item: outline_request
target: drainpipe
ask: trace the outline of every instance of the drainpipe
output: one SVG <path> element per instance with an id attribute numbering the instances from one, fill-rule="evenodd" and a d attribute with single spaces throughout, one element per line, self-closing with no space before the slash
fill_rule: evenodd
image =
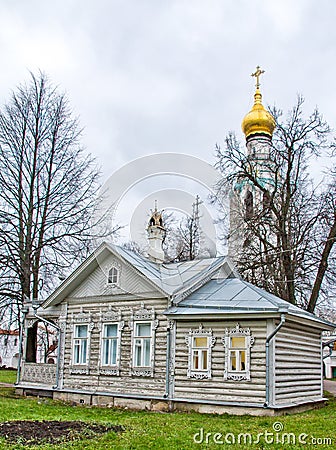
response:
<path id="1" fill-rule="evenodd" d="M 61 335 L 61 330 L 59 326 L 38 315 L 37 314 L 35 309 L 34 311 L 34 317 L 50 326 L 54 327 L 57 331 L 58 337 L 57 335 L 58 345 L 57 353 L 56 372 L 56 384 L 51 388 L 56 389 L 57 389 L 59 385 L 59 377 L 60 365 L 60 361 Z"/>
<path id="2" fill-rule="evenodd" d="M 272 339 L 278 332 L 285 322 L 286 318 L 285 319 L 285 314 L 281 314 L 281 318 L 280 322 L 277 326 L 271 333 L 271 334 L 267 336 L 266 341 L 266 399 L 264 404 L 264 408 L 269 406 L 269 395 L 270 397 L 269 386 L 270 381 L 269 370 L 270 365 L 269 356 L 269 346 L 270 342 Z"/>
<path id="3" fill-rule="evenodd" d="M 18 363 L 17 378 L 15 384 L 16 385 L 18 385 L 20 380 L 21 372 L 21 365 L 23 353 L 22 342 L 23 344 L 23 332 L 25 321 L 26 316 L 29 310 L 29 308 L 24 306 L 21 310 L 22 314 L 22 320 L 20 329 L 19 344 L 19 358 Z"/>
<path id="4" fill-rule="evenodd" d="M 166 332 L 167 340 L 167 347 L 166 366 L 166 391 L 164 395 L 164 398 L 169 398 L 169 371 L 170 367 L 171 340 L 171 335 L 169 325 L 167 327 L 167 334 Z"/>

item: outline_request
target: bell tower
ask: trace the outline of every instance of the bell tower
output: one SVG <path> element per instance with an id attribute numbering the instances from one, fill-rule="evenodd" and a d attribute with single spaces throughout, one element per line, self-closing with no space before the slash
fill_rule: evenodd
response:
<path id="1" fill-rule="evenodd" d="M 273 117 L 264 107 L 262 103 L 262 95 L 260 89 L 260 76 L 265 72 L 257 65 L 256 71 L 250 75 L 256 79 L 256 88 L 254 96 L 254 103 L 251 109 L 245 116 L 242 122 L 242 130 L 245 135 L 246 141 L 246 160 L 249 168 L 257 178 L 259 184 L 267 189 L 272 183 L 270 152 L 272 147 L 272 136 L 276 125 Z M 247 244 L 246 237 L 248 227 L 251 226 L 254 214 L 260 212 L 267 202 L 269 198 L 266 194 L 256 187 L 251 180 L 246 177 L 236 181 L 230 200 L 230 229 L 228 245 L 228 254 L 235 260 L 237 256 Z"/>
<path id="2" fill-rule="evenodd" d="M 153 261 L 159 263 L 163 263 L 164 259 L 164 252 L 162 248 L 163 241 L 165 237 L 166 231 L 163 222 L 162 211 L 158 211 L 157 207 L 157 203 L 155 200 L 155 209 L 151 213 L 147 228 L 147 233 L 149 246 L 148 251 L 148 257 Z"/>

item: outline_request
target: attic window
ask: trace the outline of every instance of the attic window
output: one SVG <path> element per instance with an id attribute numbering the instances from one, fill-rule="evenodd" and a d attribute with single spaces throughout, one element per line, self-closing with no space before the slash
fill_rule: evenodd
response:
<path id="1" fill-rule="evenodd" d="M 107 282 L 108 284 L 117 285 L 119 281 L 119 270 L 115 267 L 113 267 L 109 269 L 108 274 L 108 278 Z"/>

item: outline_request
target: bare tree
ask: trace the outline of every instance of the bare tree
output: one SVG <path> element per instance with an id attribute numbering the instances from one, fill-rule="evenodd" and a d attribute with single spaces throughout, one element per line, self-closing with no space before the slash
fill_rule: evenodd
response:
<path id="1" fill-rule="evenodd" d="M 173 215 L 170 215 L 169 218 L 165 217 L 164 221 L 167 231 L 164 246 L 166 260 L 172 262 L 192 260 L 200 258 L 206 253 L 207 249 L 204 248 L 204 241 L 203 234 L 200 223 L 200 210 L 201 200 L 197 194 L 195 201 L 192 206 L 192 213 L 190 217 L 183 218 L 179 221 L 175 219 Z"/>
<path id="2" fill-rule="evenodd" d="M 317 257 L 315 262 L 317 270 L 307 308 L 310 313 L 314 311 L 320 296 L 326 300 L 327 306 L 330 309 L 328 300 L 331 293 L 335 298 L 336 289 L 335 291 L 336 269 L 335 262 L 335 249 L 334 245 L 336 241 L 336 168 L 331 171 L 330 183 L 326 184 L 326 188 L 321 196 L 321 201 L 322 209 L 319 218 L 319 222 L 320 226 L 316 241 L 316 250 Z"/>
<path id="3" fill-rule="evenodd" d="M 273 137 L 273 142 L 267 159 L 258 160 L 258 155 L 246 155 L 233 133 L 227 137 L 225 149 L 217 148 L 217 168 L 223 173 L 223 179 L 218 188 L 218 196 L 230 189 L 235 199 L 236 210 L 233 214 L 235 224 L 239 230 L 235 230 L 232 222 L 230 233 L 236 233 L 243 245 L 236 250 L 235 259 L 242 274 L 246 279 L 291 302 L 313 310 L 316 304 L 307 302 L 315 279 L 320 279 L 321 283 L 315 282 L 314 297 L 317 299 L 325 272 L 318 270 L 319 262 L 324 268 L 330 254 L 326 248 L 323 258 L 320 251 L 328 225 L 331 233 L 328 245 L 332 247 L 334 240 L 333 234 L 334 212 L 326 206 L 326 194 L 321 192 L 321 187 L 316 187 L 309 177 L 308 164 L 322 152 L 333 148 L 330 128 L 316 109 L 307 119 L 303 114 L 303 99 L 299 96 L 297 102 L 287 117 L 274 108 L 271 112 L 277 124 Z M 246 197 L 242 199 L 238 188 L 244 183 L 248 185 L 251 191 L 258 193 L 258 200 L 251 208 Z M 321 234 L 321 219 L 324 213 L 326 218 L 323 232 Z"/>
<path id="4" fill-rule="evenodd" d="M 85 257 L 90 249 L 92 220 L 98 183 L 99 172 L 91 156 L 85 155 L 80 143 L 81 131 L 77 118 L 74 117 L 65 94 L 59 92 L 49 81 L 45 74 L 39 73 L 36 77 L 33 73 L 29 83 L 18 87 L 0 113 L 0 259 L 1 265 L 0 306 L 6 305 L 17 310 L 26 298 L 38 298 L 43 286 L 46 290 L 58 275 L 68 271 L 71 266 Z"/>

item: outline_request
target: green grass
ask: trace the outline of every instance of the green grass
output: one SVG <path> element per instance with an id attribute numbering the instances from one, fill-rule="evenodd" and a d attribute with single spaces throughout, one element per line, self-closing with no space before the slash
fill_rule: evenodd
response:
<path id="1" fill-rule="evenodd" d="M 125 426 L 125 432 L 118 434 L 110 432 L 92 440 L 84 440 L 64 443 L 57 446 L 45 445 L 30 447 L 32 449 L 64 449 L 81 450 L 85 448 L 89 450 L 112 449 L 176 449 L 180 450 L 195 449 L 242 449 L 306 449 L 314 446 L 299 443 L 283 444 L 274 442 L 266 443 L 262 437 L 259 444 L 237 444 L 224 443 L 225 435 L 231 443 L 234 437 L 237 441 L 239 433 L 250 433 L 256 441 L 258 433 L 274 433 L 273 439 L 277 439 L 273 426 L 277 422 L 283 426 L 283 431 L 279 433 L 280 440 L 283 433 L 294 433 L 297 442 L 300 434 L 304 433 L 308 435 L 305 442 L 310 443 L 312 437 L 323 439 L 328 438 L 332 439 L 332 444 L 323 444 L 315 446 L 320 449 L 331 449 L 336 447 L 336 400 L 332 397 L 326 406 L 320 409 L 298 414 L 278 417 L 264 417 L 217 415 L 203 415 L 196 413 L 161 413 L 81 406 L 74 406 L 46 399 L 28 398 L 15 396 L 13 388 L 0 388 L 0 422 L 11 420 L 76 420 L 121 425 Z M 205 436 L 209 432 L 207 445 L 204 435 L 203 444 L 195 443 L 192 437 L 203 428 Z M 20 449 L 27 448 L 18 444 L 10 446 L 2 437 L 0 441 L 0 449 Z M 213 439 L 216 433 L 221 433 L 222 437 L 217 436 L 217 440 L 222 440 L 223 444 L 214 444 Z M 273 438 L 269 435 L 268 439 Z"/>
<path id="2" fill-rule="evenodd" d="M 4 383 L 8 383 L 12 384 L 12 383 L 16 382 L 17 373 L 16 370 L 2 369 L 0 371 L 0 382 Z"/>

